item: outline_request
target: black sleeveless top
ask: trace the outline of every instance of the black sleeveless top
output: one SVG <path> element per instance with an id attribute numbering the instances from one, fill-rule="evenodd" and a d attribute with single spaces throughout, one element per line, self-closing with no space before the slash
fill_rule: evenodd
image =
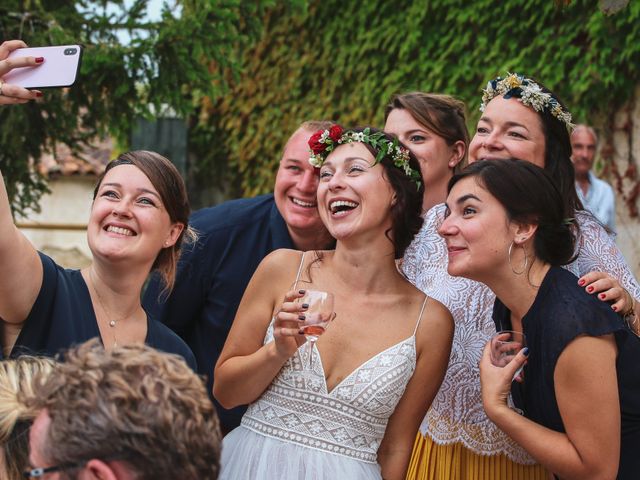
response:
<path id="1" fill-rule="evenodd" d="M 100 333 L 88 288 L 79 270 L 63 269 L 44 253 L 39 253 L 43 268 L 43 280 L 39 294 L 20 332 L 9 356 L 14 357 L 26 354 L 33 355 L 55 356 L 72 346 L 96 337 L 100 338 Z M 193 370 L 197 369 L 195 357 L 184 341 L 164 325 L 147 315 L 147 333 L 144 344 L 165 352 L 180 355 Z M 0 361 L 3 354 L 0 350 Z"/>
<path id="2" fill-rule="evenodd" d="M 621 317 L 611 310 L 610 305 L 585 292 L 577 283 L 578 279 L 567 270 L 553 266 L 544 278 L 533 304 L 521 321 L 529 350 L 528 362 L 524 369 L 525 382 L 512 382 L 512 394 L 515 405 L 523 410 L 526 417 L 546 427 L 559 432 L 565 432 L 555 396 L 554 373 L 558 358 L 569 343 L 580 335 L 597 336 L 613 334 L 618 350 L 616 366 L 621 412 L 621 453 L 618 479 L 637 479 L 640 471 L 640 359 L 640 339 L 628 329 Z M 511 330 L 510 311 L 496 298 L 493 315 L 497 330 Z"/>

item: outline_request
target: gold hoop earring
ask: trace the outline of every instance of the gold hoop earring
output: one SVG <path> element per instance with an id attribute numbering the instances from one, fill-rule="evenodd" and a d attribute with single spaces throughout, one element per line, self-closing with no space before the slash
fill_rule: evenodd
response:
<path id="1" fill-rule="evenodd" d="M 524 259 L 524 264 L 521 271 L 517 271 L 513 268 L 512 261 L 512 249 L 514 245 L 514 242 L 512 241 L 509 247 L 508 252 L 508 262 L 510 266 L 513 273 L 517 275 L 521 275 L 522 274 L 526 271 L 528 264 L 528 256 L 526 250 L 523 245 L 520 245 L 524 253 L 525 258 Z"/>

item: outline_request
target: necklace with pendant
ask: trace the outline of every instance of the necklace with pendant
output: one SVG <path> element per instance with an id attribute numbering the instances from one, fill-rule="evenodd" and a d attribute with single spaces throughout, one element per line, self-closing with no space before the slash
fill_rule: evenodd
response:
<path id="1" fill-rule="evenodd" d="M 95 293 L 99 304 L 103 312 L 107 316 L 108 320 L 107 324 L 113 332 L 113 347 L 118 347 L 117 337 L 117 333 L 116 329 L 118 321 L 126 318 L 127 314 L 121 319 L 115 319 L 105 306 L 103 299 L 96 286 L 96 283 L 94 279 L 92 270 L 89 268 L 89 275 L 91 282 L 93 290 Z"/>

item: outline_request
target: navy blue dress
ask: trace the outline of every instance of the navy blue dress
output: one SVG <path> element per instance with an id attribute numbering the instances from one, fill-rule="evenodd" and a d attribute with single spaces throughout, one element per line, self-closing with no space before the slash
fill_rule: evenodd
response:
<path id="1" fill-rule="evenodd" d="M 621 412 L 621 452 L 618 479 L 638 479 L 640 474 L 640 366 L 640 339 L 628 329 L 621 317 L 611 310 L 610 305 L 585 292 L 577 283 L 578 278 L 564 268 L 552 267 L 544 278 L 533 304 L 521 321 L 529 350 L 528 362 L 524 369 L 525 382 L 512 382 L 512 394 L 515 405 L 523 410 L 526 417 L 546 427 L 559 432 L 565 432 L 555 395 L 554 373 L 558 358 L 569 343 L 580 335 L 597 336 L 613 334 L 618 350 L 616 366 Z M 511 329 L 510 312 L 500 301 L 496 299 L 493 316 L 498 331 Z"/>
<path id="2" fill-rule="evenodd" d="M 96 337 L 101 338 L 89 291 L 80 271 L 65 269 L 56 264 L 49 256 L 39 253 L 43 267 L 43 281 L 40 291 L 11 352 L 10 357 L 15 357 L 24 354 L 53 356 L 74 345 Z M 147 316 L 147 333 L 145 344 L 162 351 L 182 356 L 190 367 L 195 371 L 197 367 L 194 355 L 183 340 L 161 323 Z"/>

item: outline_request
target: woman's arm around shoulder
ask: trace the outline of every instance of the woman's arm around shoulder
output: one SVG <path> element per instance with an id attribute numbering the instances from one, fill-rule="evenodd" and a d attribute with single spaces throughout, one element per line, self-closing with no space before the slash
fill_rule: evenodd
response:
<path id="1" fill-rule="evenodd" d="M 246 289 L 235 317 L 233 324 L 215 368 L 213 393 L 217 400 L 226 408 L 250 403 L 257 399 L 269 385 L 285 363 L 303 342 L 305 337 L 298 334 L 298 320 L 300 305 L 294 301 L 302 295 L 297 291 L 290 291 L 302 258 L 302 252 L 282 249 L 271 253 L 262 260 Z M 263 345 L 266 332 L 274 315 L 274 341 Z"/>
<path id="2" fill-rule="evenodd" d="M 454 331 L 454 324 L 450 312 L 438 301 L 428 297 L 416 334 L 416 349 L 417 353 L 416 368 L 399 403 L 390 419 L 378 453 L 378 460 L 381 466 L 383 478 L 387 480 L 404 479 L 414 444 L 416 434 L 424 417 L 439 389 L 445 375 L 449 359 Z"/>
<path id="3" fill-rule="evenodd" d="M 7 191 L 0 171 L 0 317 L 5 322 L 16 325 L 24 322 L 36 300 L 43 279 L 43 267 L 36 250 L 26 237 L 18 230 L 13 221 Z"/>
<path id="4" fill-rule="evenodd" d="M 596 219 L 591 213 L 582 211 L 576 215 L 580 229 L 578 240 L 578 256 L 574 263 L 569 265 L 569 269 L 580 277 L 579 284 L 589 293 L 597 294 L 600 300 L 610 303 L 614 311 L 623 315 L 633 310 L 634 304 L 640 302 L 640 285 L 635 277 L 621 252 L 617 246 L 614 239 Z M 640 331 L 636 330 L 637 335 Z"/>

